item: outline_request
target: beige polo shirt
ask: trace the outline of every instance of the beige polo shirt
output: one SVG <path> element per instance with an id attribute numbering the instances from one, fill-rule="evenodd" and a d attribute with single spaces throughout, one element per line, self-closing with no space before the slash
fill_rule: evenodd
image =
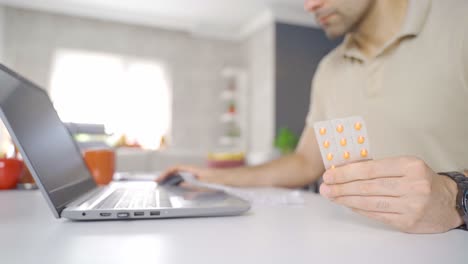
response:
<path id="1" fill-rule="evenodd" d="M 354 47 L 350 36 L 338 47 L 323 59 L 314 78 L 310 111 L 306 121 L 309 127 L 316 121 L 359 115 L 364 117 L 367 124 L 372 153 L 375 159 L 405 155 L 419 156 L 436 171 L 462 170 L 468 167 L 468 0 L 409 0 L 409 8 L 401 32 L 383 48 L 376 58 L 368 60 Z"/>

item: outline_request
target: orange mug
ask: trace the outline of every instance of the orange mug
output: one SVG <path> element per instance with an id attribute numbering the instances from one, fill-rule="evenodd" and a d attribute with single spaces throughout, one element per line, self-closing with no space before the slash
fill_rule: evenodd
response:
<path id="1" fill-rule="evenodd" d="M 0 189 L 15 189 L 19 180 L 19 179 L 23 172 L 24 168 L 24 164 L 22 160 L 17 159 L 1 158 L 0 161 Z"/>
<path id="2" fill-rule="evenodd" d="M 113 150 L 107 149 L 92 149 L 84 151 L 84 159 L 88 167 L 91 174 L 98 185 L 107 185 L 112 181 L 115 169 L 115 154 Z"/>

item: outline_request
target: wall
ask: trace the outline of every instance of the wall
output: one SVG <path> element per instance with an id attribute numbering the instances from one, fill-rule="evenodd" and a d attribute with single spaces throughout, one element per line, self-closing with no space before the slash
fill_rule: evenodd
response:
<path id="1" fill-rule="evenodd" d="M 87 19 L 12 8 L 7 7 L 4 14 L 5 18 L 5 63 L 9 66 L 33 81 L 48 89 L 50 80 L 51 64 L 55 49 L 62 48 L 77 49 L 98 52 L 113 53 L 163 62 L 168 68 L 172 78 L 173 104 L 172 145 L 177 148 L 199 153 L 203 153 L 211 149 L 217 138 L 219 122 L 219 88 L 221 84 L 220 71 L 225 65 L 241 67 L 245 65 L 243 53 L 239 44 L 222 41 L 198 38 L 184 32 L 180 32 Z"/>
<path id="2" fill-rule="evenodd" d="M 292 25 L 281 23 L 275 23 L 276 32 L 275 37 L 276 44 L 275 49 L 276 62 L 275 67 L 276 74 L 275 79 L 275 130 L 277 134 L 281 127 L 287 127 L 300 136 L 305 125 L 305 120 L 309 109 L 311 86 L 311 82 L 317 68 L 322 58 L 342 40 L 330 41 L 321 29 Z"/>
<path id="3" fill-rule="evenodd" d="M 249 109 L 250 113 L 249 124 L 249 149 L 253 154 L 258 153 L 268 155 L 273 151 L 274 133 L 274 110 L 275 92 L 274 88 L 275 62 L 274 52 L 275 46 L 274 39 L 275 31 L 274 22 L 262 27 L 248 37 L 243 45 L 247 57 L 247 61 L 249 76 Z"/>
<path id="4" fill-rule="evenodd" d="M 248 37 L 244 44 L 250 80 L 249 107 L 250 111 L 249 132 L 249 148 L 253 155 L 258 153 L 265 155 L 260 160 L 268 159 L 275 155 L 273 146 L 275 136 L 281 127 L 288 127 L 297 134 L 301 134 L 305 124 L 305 119 L 309 108 L 309 104 L 312 78 L 321 59 L 342 40 L 330 41 L 320 29 L 274 22 L 266 24 Z"/>
<path id="5" fill-rule="evenodd" d="M 5 40 L 4 36 L 5 20 L 5 8 L 2 6 L 0 6 L 0 62 L 3 62 L 4 60 L 4 44 Z"/>
<path id="6" fill-rule="evenodd" d="M 2 17 L 5 24 L 4 33 L 4 62 L 11 67 L 45 88 L 49 88 L 50 67 L 55 50 L 59 48 L 81 49 L 100 52 L 120 54 L 163 62 L 168 68 L 172 77 L 173 106 L 172 144 L 176 150 L 181 150 L 185 153 L 197 153 L 202 154 L 215 148 L 219 133 L 219 114 L 222 110 L 219 101 L 219 89 L 222 85 L 220 71 L 225 66 L 243 67 L 248 69 L 248 90 L 247 103 L 249 111 L 247 130 L 248 148 L 251 153 L 272 154 L 275 132 L 282 126 L 288 126 L 299 134 L 302 130 L 309 103 L 310 83 L 318 62 L 335 44 L 329 42 L 320 30 L 311 28 L 271 22 L 264 25 L 251 34 L 241 43 L 198 38 L 187 33 L 174 31 L 73 17 L 6 7 L 0 10 L 0 33 Z M 0 51 L 3 43 L 0 36 Z"/>
<path id="7" fill-rule="evenodd" d="M 0 63 L 4 63 L 4 34 L 5 14 L 5 8 L 2 6 L 0 6 Z M 2 122 L 0 120 L 0 155 L 2 155 L 7 152 L 8 148 L 8 133 Z"/>

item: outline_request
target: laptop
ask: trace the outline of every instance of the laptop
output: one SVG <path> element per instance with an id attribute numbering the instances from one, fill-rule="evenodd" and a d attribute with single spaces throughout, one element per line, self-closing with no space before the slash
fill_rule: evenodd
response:
<path id="1" fill-rule="evenodd" d="M 83 159 L 80 151 L 76 143 L 56 112 L 48 95 L 44 90 L 6 67 L 0 64 L 0 115 L 12 138 L 55 217 L 76 220 L 140 219 L 238 215 L 250 209 L 249 202 L 221 191 L 211 190 L 193 189 L 175 186 L 159 186 L 154 182 L 118 182 L 105 186 L 97 186 L 94 181 Z"/>

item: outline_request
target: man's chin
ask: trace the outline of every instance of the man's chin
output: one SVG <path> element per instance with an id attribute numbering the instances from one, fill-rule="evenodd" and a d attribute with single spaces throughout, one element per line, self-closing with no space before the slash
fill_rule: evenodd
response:
<path id="1" fill-rule="evenodd" d="M 335 40 L 345 35 L 345 32 L 341 31 L 328 29 L 324 29 L 326 36 L 331 40 Z"/>

